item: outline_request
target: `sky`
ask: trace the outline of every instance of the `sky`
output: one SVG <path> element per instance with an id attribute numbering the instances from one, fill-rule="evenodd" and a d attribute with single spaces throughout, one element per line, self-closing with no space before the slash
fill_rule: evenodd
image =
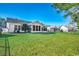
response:
<path id="1" fill-rule="evenodd" d="M 64 15 L 62 12 L 60 13 L 57 12 L 55 8 L 51 7 L 51 4 L 49 3 L 3 3 L 5 4 L 1 3 L 3 4 L 0 3 L 0 17 L 6 17 L 17 18 L 23 20 L 30 21 L 34 22 L 32 21 L 38 21 L 43 23 L 47 25 L 51 25 L 56 26 L 66 25 L 70 23 L 69 22 L 71 21 L 71 18 L 69 17 L 65 18 L 63 17 Z"/>

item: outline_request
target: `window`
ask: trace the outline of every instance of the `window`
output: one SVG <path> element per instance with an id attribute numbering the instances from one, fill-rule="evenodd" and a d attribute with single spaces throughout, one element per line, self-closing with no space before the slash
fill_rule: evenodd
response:
<path id="1" fill-rule="evenodd" d="M 14 25 L 14 32 L 17 32 L 17 25 Z"/>
<path id="2" fill-rule="evenodd" d="M 22 29 L 21 28 L 20 24 L 18 27 L 18 30 Z"/>
<path id="3" fill-rule="evenodd" d="M 14 29 L 17 30 L 17 25 L 14 25 Z"/>
<path id="4" fill-rule="evenodd" d="M 36 25 L 36 31 L 40 30 L 39 29 L 38 25 L 37 27 Z"/>
<path id="5" fill-rule="evenodd" d="M 35 25 L 33 25 L 33 31 L 35 31 Z"/>
<path id="6" fill-rule="evenodd" d="M 39 27 L 39 32 L 40 30 L 40 25 Z"/>

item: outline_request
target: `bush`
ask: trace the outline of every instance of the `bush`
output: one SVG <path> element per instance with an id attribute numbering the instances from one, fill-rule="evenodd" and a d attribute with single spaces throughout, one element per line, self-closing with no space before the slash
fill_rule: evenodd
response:
<path id="1" fill-rule="evenodd" d="M 2 34 L 2 29 L 0 27 L 0 34 Z"/>

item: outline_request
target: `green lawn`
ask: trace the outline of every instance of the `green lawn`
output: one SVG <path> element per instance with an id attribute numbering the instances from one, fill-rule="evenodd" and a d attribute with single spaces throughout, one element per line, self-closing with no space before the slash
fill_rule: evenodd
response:
<path id="1" fill-rule="evenodd" d="M 30 33 L 24 34 L 20 33 L 22 34 L 12 34 L 4 35 L 2 36 L 4 37 L 0 36 L 0 55 L 5 55 L 20 56 L 38 56 L 36 55 L 41 56 L 63 56 L 61 55 L 65 56 L 64 55 L 66 56 L 79 55 L 79 33 L 54 33 L 48 34 L 38 33 L 36 34 L 32 33 L 28 34 Z M 6 36 L 6 40 L 5 37 L 4 36 Z"/>

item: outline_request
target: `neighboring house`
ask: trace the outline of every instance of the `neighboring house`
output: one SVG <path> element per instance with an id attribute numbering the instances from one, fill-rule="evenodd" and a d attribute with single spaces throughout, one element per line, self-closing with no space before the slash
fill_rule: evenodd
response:
<path id="1" fill-rule="evenodd" d="M 60 29 L 60 31 L 64 32 L 68 32 L 68 28 L 65 26 L 61 26 Z"/>
<path id="2" fill-rule="evenodd" d="M 47 26 L 47 31 L 49 32 L 53 32 L 57 31 L 57 27 L 55 26 Z"/>
<path id="3" fill-rule="evenodd" d="M 65 32 L 67 32 L 78 31 L 77 23 L 73 22 L 75 23 L 70 24 L 67 26 L 62 26 L 60 27 L 60 31 Z"/>
<path id="4" fill-rule="evenodd" d="M 44 30 L 45 26 L 45 25 L 41 23 L 36 21 L 37 22 L 33 22 L 25 21 L 13 18 L 7 18 L 3 20 L 7 20 L 5 22 L 6 25 L 5 28 L 1 28 L 3 29 L 3 33 L 4 32 L 17 32 L 19 28 L 20 32 L 25 32 L 23 31 L 22 30 L 22 26 L 23 24 L 27 24 L 29 26 L 30 30 L 30 32 L 47 32 L 47 30 Z M 2 27 L 3 27 L 3 26 L 2 25 Z M 15 30 L 16 30 L 17 31 L 15 31 Z"/>

